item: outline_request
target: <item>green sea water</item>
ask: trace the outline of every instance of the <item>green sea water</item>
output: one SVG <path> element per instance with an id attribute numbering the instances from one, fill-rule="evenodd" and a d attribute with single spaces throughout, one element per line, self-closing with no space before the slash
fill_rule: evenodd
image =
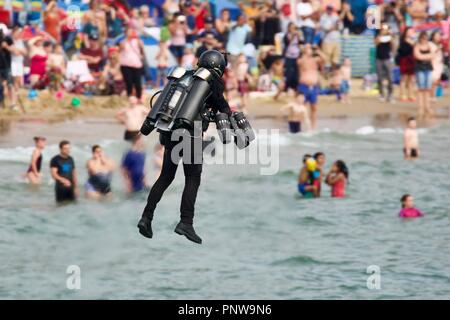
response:
<path id="1" fill-rule="evenodd" d="M 294 135 L 286 132 L 284 124 L 262 120 L 252 122 L 255 128 L 281 128 L 278 139 L 261 141 L 279 146 L 279 171 L 271 176 L 260 175 L 259 165 L 206 165 L 204 170 L 196 208 L 195 227 L 204 240 L 200 247 L 172 232 L 179 218 L 179 206 L 184 181 L 181 168 L 157 209 L 153 226 L 154 238 L 150 240 L 139 235 L 136 226 L 148 193 L 126 196 L 119 172 L 115 173 L 113 184 L 114 196 L 103 201 L 91 201 L 81 197 L 77 203 L 56 207 L 48 168 L 50 158 L 57 153 L 57 143 L 61 138 L 72 140 L 72 153 L 79 171 L 81 185 L 86 181 L 85 161 L 90 157 L 90 145 L 100 143 L 107 154 L 119 162 L 127 145 L 122 140 L 122 128 L 115 123 L 97 120 L 73 121 L 53 124 L 31 123 L 11 123 L 0 136 L 0 293 L 2 299 L 332 299 L 425 299 L 450 298 L 450 150 L 449 145 L 450 127 L 447 123 L 420 130 L 422 158 L 409 163 L 402 159 L 402 130 L 399 122 L 383 124 L 371 119 L 324 119 L 319 133 Z M 323 198 L 307 200 L 298 197 L 296 182 L 303 154 L 324 150 L 327 156 L 326 171 L 336 159 L 345 159 L 351 172 L 347 199 L 331 199 L 329 187 L 323 185 Z M 30 188 L 20 176 L 27 168 L 32 149 L 32 136 L 44 134 L 49 138 L 43 161 L 44 183 L 38 188 Z M 405 220 L 398 219 L 399 199 L 405 193 L 412 194 L 418 207 L 426 214 L 424 218 Z M 66 287 L 69 265 L 78 265 L 81 271 L 81 290 L 71 290 Z M 380 267 L 380 289 L 368 290 L 368 266 Z M 148 174 L 154 177 L 151 152 L 156 137 L 146 138 L 148 154 Z"/>

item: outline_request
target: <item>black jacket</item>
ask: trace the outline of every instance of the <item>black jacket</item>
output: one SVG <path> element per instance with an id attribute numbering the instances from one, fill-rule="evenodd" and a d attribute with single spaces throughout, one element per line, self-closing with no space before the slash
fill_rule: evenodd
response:
<path id="1" fill-rule="evenodd" d="M 211 84 L 212 93 L 211 94 L 206 101 L 207 107 L 212 109 L 212 111 L 217 112 L 225 113 L 231 116 L 231 110 L 227 101 L 225 100 L 224 95 L 225 85 L 223 79 L 214 72 L 212 72 L 213 78 Z"/>

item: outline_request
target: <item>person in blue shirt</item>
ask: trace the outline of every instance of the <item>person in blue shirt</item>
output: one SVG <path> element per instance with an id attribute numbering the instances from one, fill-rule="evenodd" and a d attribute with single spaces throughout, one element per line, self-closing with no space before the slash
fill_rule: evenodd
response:
<path id="1" fill-rule="evenodd" d="M 351 32 L 356 34 L 360 34 L 366 30 L 367 29 L 366 22 L 366 13 L 368 6 L 369 8 L 369 4 L 368 0 L 346 0 L 346 2 L 350 5 L 353 18 L 352 24 L 350 30 Z"/>
<path id="2" fill-rule="evenodd" d="M 124 177 L 126 183 L 127 189 L 130 193 L 133 192 L 137 192 L 142 190 L 146 187 L 145 174 L 145 163 L 146 155 L 143 149 L 141 135 L 136 135 L 133 139 L 133 143 L 131 149 L 126 152 L 122 160 L 122 173 Z"/>
<path id="3" fill-rule="evenodd" d="M 231 28 L 228 39 L 228 43 L 226 45 L 226 49 L 232 56 L 236 56 L 243 52 L 244 47 L 246 43 L 251 32 L 251 27 L 247 24 L 247 20 L 246 16 L 241 14 L 237 19 L 236 24 Z"/>

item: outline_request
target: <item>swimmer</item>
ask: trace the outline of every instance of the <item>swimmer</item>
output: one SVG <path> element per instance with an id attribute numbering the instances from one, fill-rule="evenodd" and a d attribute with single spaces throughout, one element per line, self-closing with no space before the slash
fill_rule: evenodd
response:
<path id="1" fill-rule="evenodd" d="M 321 192 L 321 186 L 324 175 L 324 168 L 326 160 L 325 154 L 322 152 L 318 152 L 313 155 L 313 157 L 317 163 L 317 169 L 320 173 L 319 182 L 319 196 Z"/>
<path id="2" fill-rule="evenodd" d="M 75 167 L 75 163 L 73 159 L 70 155 L 70 142 L 63 139 L 59 144 L 60 153 L 52 158 L 50 162 L 51 175 L 55 181 L 55 191 L 56 201 L 59 203 L 76 200 L 78 193 L 78 189 L 77 187 L 78 183 L 77 172 Z"/>
<path id="3" fill-rule="evenodd" d="M 316 170 L 317 166 L 316 162 L 311 155 L 307 154 L 303 157 L 303 166 L 299 174 L 298 181 L 298 191 L 306 198 L 320 197 L 319 190 L 319 183 L 318 179 L 320 175 L 319 171 Z"/>
<path id="4" fill-rule="evenodd" d="M 404 158 L 407 160 L 415 159 L 419 157 L 419 140 L 417 130 L 417 123 L 415 118 L 413 117 L 412 117 L 408 119 L 407 123 L 407 127 L 404 131 Z"/>
<path id="5" fill-rule="evenodd" d="M 302 121 L 305 124 L 306 130 L 311 130 L 311 125 L 309 117 L 308 111 L 304 104 L 303 105 L 304 99 L 304 95 L 299 94 L 294 101 L 289 103 L 282 108 L 281 111 L 283 114 L 287 114 L 287 119 L 290 133 L 297 133 L 301 131 L 301 125 Z"/>
<path id="6" fill-rule="evenodd" d="M 320 170 L 323 170 L 324 166 L 325 166 L 326 158 L 325 154 L 322 152 L 318 152 L 314 154 L 313 157 L 317 162 L 317 165 Z"/>
<path id="7" fill-rule="evenodd" d="M 331 193 L 331 197 L 340 198 L 345 197 L 345 191 L 349 176 L 349 171 L 345 163 L 341 160 L 337 160 L 333 165 L 330 171 L 326 177 L 326 183 L 332 187 Z"/>
<path id="8" fill-rule="evenodd" d="M 87 161 L 86 165 L 89 177 L 87 182 L 85 184 L 85 193 L 87 198 L 98 199 L 105 195 L 111 194 L 111 185 L 112 173 L 115 168 L 115 163 L 109 158 L 105 156 L 103 151 L 101 147 L 95 144 L 92 148 L 92 158 Z"/>
<path id="9" fill-rule="evenodd" d="M 26 174 L 26 176 L 29 182 L 34 185 L 40 184 L 42 175 L 40 171 L 41 171 L 42 159 L 42 151 L 45 147 L 46 141 L 46 137 L 34 137 L 35 147 L 33 151 L 30 164 Z"/>
<path id="10" fill-rule="evenodd" d="M 122 160 L 122 174 L 124 178 L 126 185 L 127 190 L 129 193 L 141 191 L 148 186 L 146 182 L 145 167 L 145 161 L 146 155 L 144 151 L 144 148 L 141 135 L 136 135 L 133 139 L 133 143 L 131 148 L 124 156 Z"/>
<path id="11" fill-rule="evenodd" d="M 140 129 L 147 115 L 149 110 L 139 103 L 138 99 L 132 95 L 129 99 L 129 105 L 126 107 L 118 111 L 116 115 L 116 119 L 120 122 L 124 124 L 126 130 L 124 136 L 124 140 L 128 141 L 132 141 L 134 137 L 140 132 Z"/>
<path id="12" fill-rule="evenodd" d="M 414 207 L 414 203 L 413 202 L 414 200 L 412 196 L 408 194 L 406 194 L 401 197 L 401 200 L 402 208 L 399 213 L 399 217 L 404 218 L 412 218 L 421 217 L 424 215 L 421 211 Z"/>

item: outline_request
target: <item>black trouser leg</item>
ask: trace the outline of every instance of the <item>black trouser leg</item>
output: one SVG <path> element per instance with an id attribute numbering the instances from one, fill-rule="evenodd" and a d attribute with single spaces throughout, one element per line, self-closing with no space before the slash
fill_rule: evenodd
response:
<path id="1" fill-rule="evenodd" d="M 183 159 L 183 167 L 185 178 L 185 184 L 182 196 L 180 210 L 181 221 L 188 224 L 192 224 L 194 215 L 195 204 L 198 190 L 201 181 L 202 163 L 202 157 L 200 153 L 197 157 L 194 148 L 195 139 L 191 138 L 190 153 L 189 163 L 185 163 L 184 158 Z M 163 162 L 161 173 L 158 179 L 153 186 L 148 197 L 147 204 L 142 215 L 152 220 L 154 213 L 154 211 L 164 192 L 172 182 L 174 180 L 178 164 L 178 160 L 175 164 L 172 160 L 172 150 L 177 143 L 168 142 L 165 147 Z M 182 149 L 179 155 L 174 155 L 174 157 L 180 156 L 184 157 Z M 200 143 L 199 153 L 202 152 Z M 198 163 L 194 162 L 198 159 Z"/>
<path id="2" fill-rule="evenodd" d="M 297 90 L 298 78 L 298 74 L 296 62 L 296 59 L 286 58 L 285 59 L 285 76 L 286 80 L 285 91 L 286 91 L 290 88 L 294 90 Z"/>
<path id="3" fill-rule="evenodd" d="M 172 162 L 171 155 L 171 148 L 166 148 L 164 152 L 163 163 L 161 172 L 159 177 L 153 186 L 149 194 L 146 207 L 144 208 L 143 216 L 153 220 L 154 211 L 162 196 L 166 189 L 167 189 L 174 179 L 178 165 L 178 163 Z"/>
<path id="4" fill-rule="evenodd" d="M 142 78 L 141 69 L 136 68 L 132 68 L 132 77 L 133 81 L 132 82 L 134 86 L 136 91 L 136 95 L 138 99 L 140 99 L 142 95 Z"/>
<path id="5" fill-rule="evenodd" d="M 388 60 L 386 60 L 385 63 L 385 69 L 386 75 L 388 82 L 388 97 L 391 98 L 392 96 L 393 90 L 393 86 L 392 71 L 391 62 Z"/>
<path id="6" fill-rule="evenodd" d="M 183 163 L 183 167 L 185 176 L 185 186 L 183 191 L 180 209 L 181 215 L 180 215 L 182 223 L 190 224 L 192 225 L 193 223 L 195 204 L 196 199 L 198 190 L 201 180 L 202 164 L 187 164 Z"/>
<path id="7" fill-rule="evenodd" d="M 131 68 L 124 66 L 122 66 L 121 69 L 122 74 L 124 79 L 125 85 L 126 86 L 127 96 L 131 96 L 133 87 L 132 75 L 130 70 Z"/>

